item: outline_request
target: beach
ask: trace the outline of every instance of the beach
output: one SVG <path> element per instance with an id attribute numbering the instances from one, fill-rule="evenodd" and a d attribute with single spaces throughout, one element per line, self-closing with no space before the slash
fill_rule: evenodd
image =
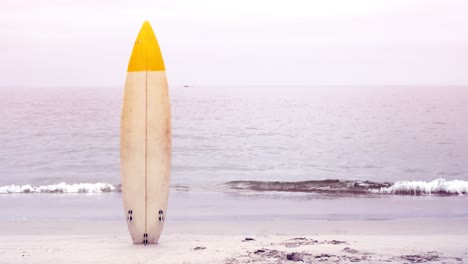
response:
<path id="1" fill-rule="evenodd" d="M 13 194 L 0 196 L 0 204 L 4 213 L 0 218 L 0 249 L 1 263 L 216 263 L 376 263 L 380 262 L 403 263 L 466 263 L 468 259 L 468 217 L 461 204 L 466 204 L 466 196 L 449 197 L 395 196 L 376 198 L 348 197 L 308 200 L 303 197 L 269 196 L 242 194 L 172 191 L 167 222 L 158 245 L 134 245 L 129 236 L 118 193 L 90 194 Z M 436 206 L 445 207 L 444 217 L 428 214 L 434 207 L 434 201 L 443 201 Z M 389 213 L 397 204 L 408 205 L 399 212 Z M 402 213 L 411 209 L 416 210 L 419 217 Z M 386 203 L 388 208 L 375 209 L 378 204 Z M 47 204 L 47 209 L 38 207 L 39 204 Z M 335 212 L 335 216 L 329 213 L 326 208 Z"/>
<path id="2" fill-rule="evenodd" d="M 265 223 L 260 221 L 210 222 L 188 222 L 168 223 L 159 243 L 155 245 L 133 245 L 127 232 L 125 223 L 116 221 L 96 223 L 85 222 L 39 223 L 25 225 L 21 223 L 3 225 L 0 241 L 2 248 L 0 249 L 1 263 L 197 263 L 377 263 L 381 262 L 404 263 L 466 263 L 468 259 L 468 231 L 467 218 L 460 219 L 391 220 L 379 221 L 364 220 L 356 221 L 329 221 L 325 220 L 303 221 L 278 221 Z M 44 234 L 33 234 L 39 232 Z"/>

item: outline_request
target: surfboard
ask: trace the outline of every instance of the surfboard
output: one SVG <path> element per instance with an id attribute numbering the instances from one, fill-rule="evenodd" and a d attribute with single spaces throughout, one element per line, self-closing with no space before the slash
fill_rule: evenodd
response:
<path id="1" fill-rule="evenodd" d="M 134 244 L 142 244 L 157 243 L 161 234 L 165 222 L 169 192 L 172 147 L 171 140 L 171 118 L 169 94 L 164 62 L 159 45 L 150 23 L 145 21 L 135 42 L 128 66 L 123 101 L 121 120 L 120 144 L 121 182 L 124 209 L 128 228 Z"/>

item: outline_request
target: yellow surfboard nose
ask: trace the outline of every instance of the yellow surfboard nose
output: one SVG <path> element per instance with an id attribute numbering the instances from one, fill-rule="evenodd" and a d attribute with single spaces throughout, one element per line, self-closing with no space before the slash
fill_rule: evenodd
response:
<path id="1" fill-rule="evenodd" d="M 165 67 L 163 59 L 158 42 L 151 26 L 149 22 L 145 21 L 139 33 L 135 42 L 129 63 L 127 72 L 146 71 L 164 71 Z"/>

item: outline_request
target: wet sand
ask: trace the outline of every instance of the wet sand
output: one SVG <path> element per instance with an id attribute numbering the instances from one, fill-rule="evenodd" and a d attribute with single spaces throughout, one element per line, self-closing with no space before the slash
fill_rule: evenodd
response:
<path id="1" fill-rule="evenodd" d="M 468 218 L 466 214 L 466 197 L 392 197 L 376 198 L 348 197 L 321 199 L 296 196 L 289 198 L 265 195 L 246 195 L 219 193 L 172 192 L 169 213 L 159 245 L 145 246 L 132 244 L 123 213 L 120 194 L 89 195 L 39 194 L 7 195 L 0 196 L 0 263 L 189 263 L 377 263 L 381 262 L 402 263 L 468 263 Z"/>
<path id="2" fill-rule="evenodd" d="M 468 218 L 446 219 L 372 220 L 334 221 L 321 220 L 261 221 L 178 221 L 168 222 L 159 244 L 146 246 L 132 244 L 123 221 L 37 221 L 33 223 L 26 221 L 3 222 L 0 231 L 0 263 L 7 263 L 232 263 L 376 263 L 380 262 L 401 263 L 467 263 L 468 257 Z"/>

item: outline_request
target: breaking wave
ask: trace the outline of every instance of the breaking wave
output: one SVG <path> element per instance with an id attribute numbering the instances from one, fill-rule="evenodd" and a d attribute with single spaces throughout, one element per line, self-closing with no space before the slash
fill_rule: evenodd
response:
<path id="1" fill-rule="evenodd" d="M 421 181 L 399 181 L 388 187 L 383 187 L 377 190 L 371 190 L 372 192 L 386 194 L 398 194 L 421 195 L 428 194 L 451 195 L 457 195 L 468 194 L 468 181 L 456 180 L 447 181 L 447 180 L 441 178 L 429 182 Z"/>
<path id="2" fill-rule="evenodd" d="M 62 182 L 57 184 L 37 186 L 33 186 L 28 184 L 24 185 L 14 185 L 0 186 L 0 194 L 21 193 L 95 193 L 110 192 L 119 191 L 119 186 L 115 186 L 111 184 L 107 183 L 85 183 L 69 184 Z"/>
<path id="3" fill-rule="evenodd" d="M 444 179 L 437 179 L 429 182 L 423 181 L 398 181 L 394 183 L 386 182 L 357 181 L 343 180 L 300 181 L 299 182 L 257 181 L 233 181 L 226 183 L 231 189 L 236 190 L 265 191 L 286 192 L 296 192 L 322 194 L 350 195 L 381 194 L 408 195 L 459 195 L 468 194 L 468 181 L 456 180 L 448 181 Z"/>
<path id="4" fill-rule="evenodd" d="M 367 195 L 371 194 L 378 195 L 439 195 L 443 196 L 452 195 L 461 195 L 468 194 L 468 181 L 458 180 L 447 180 L 440 178 L 432 181 L 398 181 L 393 183 L 387 182 L 382 182 L 342 180 L 331 179 L 327 180 L 311 181 L 286 182 L 272 181 L 232 181 L 225 183 L 230 190 L 240 191 L 273 192 L 298 193 L 309 193 L 327 195 Z M 121 184 L 114 185 L 107 183 L 82 183 L 70 184 L 62 182 L 57 184 L 34 186 L 29 184 L 23 185 L 14 185 L 0 186 L 0 194 L 29 193 L 98 193 L 121 192 Z M 175 185 L 170 189 L 187 191 L 192 189 L 184 185 L 182 190 L 179 185 Z"/>

